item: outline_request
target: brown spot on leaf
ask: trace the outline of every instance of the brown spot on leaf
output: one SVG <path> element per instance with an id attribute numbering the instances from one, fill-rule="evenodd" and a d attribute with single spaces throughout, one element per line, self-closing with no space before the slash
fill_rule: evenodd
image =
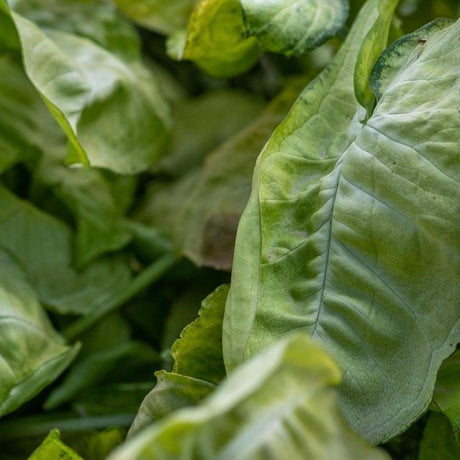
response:
<path id="1" fill-rule="evenodd" d="M 202 251 L 203 264 L 221 270 L 230 271 L 232 267 L 234 247 L 236 237 L 236 233 L 240 217 L 240 214 L 219 214 L 211 217 L 207 222 L 205 227 Z"/>

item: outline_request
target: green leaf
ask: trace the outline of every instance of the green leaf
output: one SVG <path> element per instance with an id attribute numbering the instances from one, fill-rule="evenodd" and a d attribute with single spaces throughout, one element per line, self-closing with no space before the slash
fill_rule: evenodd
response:
<path id="1" fill-rule="evenodd" d="M 441 414 L 431 413 L 425 428 L 419 451 L 418 460 L 457 460 L 460 456 L 460 441 L 455 438 L 452 428 L 447 418 Z"/>
<path id="2" fill-rule="evenodd" d="M 70 347 L 65 345 L 64 341 L 55 331 L 39 303 L 35 293 L 28 283 L 24 274 L 16 264 L 5 252 L 0 250 L 0 406 L 0 416 L 13 411 L 29 400 L 57 378 L 72 361 L 78 352 L 79 346 Z"/>
<path id="3" fill-rule="evenodd" d="M 37 291 L 41 301 L 48 307 L 61 313 L 69 313 L 84 314 L 94 311 L 98 306 L 111 299 L 130 280 L 130 272 L 124 257 L 113 257 L 100 260 L 90 265 L 83 272 L 77 272 L 72 265 L 72 256 L 73 236 L 69 228 L 61 221 L 39 210 L 27 202 L 20 199 L 4 188 L 0 186 L 0 247 L 12 255 L 26 273 L 29 281 Z"/>
<path id="4" fill-rule="evenodd" d="M 131 239 L 131 233 L 125 224 L 123 215 L 125 210 L 121 200 L 116 196 L 112 187 L 112 182 L 120 181 L 131 182 L 123 186 L 124 198 L 132 196 L 135 184 L 134 177 L 130 176 L 123 178 L 109 176 L 102 171 L 94 168 L 89 169 L 83 168 L 79 169 L 63 166 L 58 158 L 53 158 L 48 154 L 43 159 L 34 172 L 35 189 L 32 196 L 37 202 L 42 202 L 40 194 L 43 193 L 43 188 L 48 189 L 66 205 L 74 216 L 77 224 L 75 246 L 75 265 L 80 268 L 106 253 L 122 249 Z"/>
<path id="5" fill-rule="evenodd" d="M 141 342 L 131 341 L 111 348 L 94 353 L 78 361 L 71 369 L 60 386 L 53 391 L 48 398 L 45 404 L 45 409 L 53 409 L 73 399 L 84 390 L 89 388 L 94 385 L 119 381 L 126 379 L 131 380 L 140 373 L 143 377 L 146 373 L 146 370 L 154 368 L 160 362 L 159 355 L 152 348 Z M 119 369 L 123 369 L 122 373 Z"/>
<path id="6" fill-rule="evenodd" d="M 140 25 L 151 30 L 167 35 L 185 28 L 193 7 L 197 0 L 169 0 L 165 2 L 164 0 L 138 0 L 134 2 L 129 0 L 115 0 L 115 2 L 122 13 Z"/>
<path id="7" fill-rule="evenodd" d="M 366 124 L 360 124 L 354 116 L 359 106 L 353 94 L 353 74 L 362 41 L 370 30 L 378 30 L 375 21 L 386 21 L 379 13 L 383 2 L 371 0 L 364 6 L 343 46 L 326 70 L 307 87 L 283 124 L 277 129 L 258 160 L 251 199 L 239 226 L 232 282 L 224 323 L 224 353 L 227 369 L 252 356 L 291 330 L 301 329 L 325 345 L 346 372 L 340 391 L 340 403 L 351 426 L 373 442 L 380 442 L 398 434 L 424 412 L 430 402 L 438 369 L 460 339 L 457 280 L 460 275 L 459 250 L 459 169 L 455 159 L 460 141 L 459 96 L 459 22 L 429 38 L 420 56 L 409 56 L 397 77 L 387 88 Z"/>
<path id="8" fill-rule="evenodd" d="M 298 81 L 289 83 L 286 89 L 280 93 L 258 117 L 212 152 L 205 160 L 199 177 L 188 197 L 177 210 L 178 220 L 175 228 L 176 243 L 180 251 L 192 260 L 195 264 L 209 266 L 221 270 L 231 270 L 235 239 L 238 222 L 250 195 L 251 179 L 257 156 L 276 126 L 281 122 L 303 86 L 305 79 L 303 78 Z"/>
<path id="9" fill-rule="evenodd" d="M 286 88 L 258 116 L 254 117 L 259 104 L 242 93 L 234 91 L 211 92 L 205 97 L 191 99 L 189 103 L 178 106 L 179 115 L 174 135 L 175 139 L 172 155 L 165 158 L 159 165 L 161 169 L 171 174 L 183 172 L 187 166 L 189 172 L 180 179 L 161 186 L 153 180 L 135 217 L 147 224 L 172 234 L 177 252 L 185 255 L 199 266 L 209 266 L 221 270 L 231 270 L 236 229 L 250 193 L 251 179 L 255 162 L 258 154 L 273 130 L 282 120 L 302 88 L 306 78 L 300 78 L 287 84 Z M 186 144 L 181 140 L 185 138 L 190 139 Z M 240 126 L 244 120 L 246 126 Z M 199 172 L 195 166 L 201 166 Z"/>
<path id="10" fill-rule="evenodd" d="M 145 396 L 152 388 L 154 384 L 153 380 L 145 382 L 106 384 L 91 387 L 81 391 L 72 400 L 71 404 L 73 409 L 76 413 L 80 413 L 97 416 L 103 415 L 136 414 Z M 129 420 L 128 425 L 132 422 L 134 416 Z"/>
<path id="11" fill-rule="evenodd" d="M 127 61 L 140 59 L 140 48 L 139 39 L 134 27 L 120 17 L 109 0 L 61 0 L 57 2 L 46 0 L 10 0 L 11 9 L 18 14 L 32 22 L 45 31 L 57 29 L 63 31 L 89 39 L 101 47 Z"/>
<path id="12" fill-rule="evenodd" d="M 387 87 L 397 76 L 400 71 L 404 69 L 405 64 L 409 55 L 415 57 L 422 53 L 424 45 L 430 36 L 435 34 L 444 28 L 451 25 L 453 21 L 446 19 L 437 19 L 408 35 L 406 35 L 397 40 L 383 52 L 377 63 L 373 69 L 370 78 L 370 85 L 377 99 L 381 98 Z"/>
<path id="13" fill-rule="evenodd" d="M 60 434 L 59 430 L 52 430 L 39 447 L 27 460 L 53 460 L 57 459 L 68 460 L 84 460 L 60 440 Z"/>
<path id="14" fill-rule="evenodd" d="M 45 145 L 50 149 L 62 143 L 62 135 L 56 123 L 49 113 L 46 107 L 27 78 L 20 62 L 15 56 L 6 54 L 0 57 L 0 111 L 3 115 L 0 119 L 0 173 L 1 173 L 20 161 L 30 160 L 35 161 L 39 154 L 39 149 Z"/>
<path id="15" fill-rule="evenodd" d="M 224 285 L 218 288 L 203 301 L 199 313 L 199 317 L 182 331 L 181 336 L 173 345 L 171 351 L 173 357 L 175 361 L 173 372 L 208 381 L 217 384 L 225 375 L 222 352 L 222 325 L 225 303 L 228 292 L 228 286 Z"/>
<path id="16" fill-rule="evenodd" d="M 231 77 L 249 70 L 259 58 L 260 51 L 257 41 L 254 37 L 247 37 L 241 7 L 239 0 L 201 0 L 193 11 L 188 25 L 185 43 L 181 37 L 180 42 L 184 44 L 183 48 L 175 44 L 175 58 L 192 60 L 203 70 L 213 76 L 220 77 Z"/>
<path id="17" fill-rule="evenodd" d="M 299 459 L 312 458 L 316 460 L 333 458 L 339 460 L 363 458 L 368 459 L 387 459 L 386 454 L 369 446 L 347 427 L 338 409 L 335 393 L 332 388 L 340 382 L 340 373 L 337 367 L 325 352 L 302 335 L 296 334 L 278 343 L 234 372 L 226 382 L 196 408 L 183 409 L 144 430 L 112 455 L 109 460 L 160 459 L 183 459 L 187 458 L 214 459 L 251 459 L 280 458 Z"/>
<path id="18" fill-rule="evenodd" d="M 456 436 L 459 437 L 460 433 L 460 351 L 456 351 L 453 355 L 446 359 L 442 364 L 437 375 L 436 384 L 434 391 L 433 398 L 436 408 L 449 418 Z"/>
<path id="19" fill-rule="evenodd" d="M 375 97 L 370 86 L 369 79 L 374 66 L 387 45 L 390 27 L 394 11 L 398 3 L 398 0 L 381 0 L 377 5 L 378 15 L 363 41 L 357 58 L 354 76 L 354 85 L 356 97 L 359 102 L 367 111 L 367 117 L 371 114 L 375 104 Z"/>
<path id="20" fill-rule="evenodd" d="M 20 38 L 23 60 L 27 75 L 46 103 L 50 111 L 66 134 L 70 142 L 68 160 L 107 168 L 117 172 L 132 174 L 149 168 L 163 153 L 169 127 L 168 109 L 159 92 L 155 79 L 139 60 L 125 60 L 85 37 L 55 29 L 42 30 L 32 22 L 15 13 L 10 15 Z"/>
<path id="21" fill-rule="evenodd" d="M 203 301 L 199 313 L 199 317 L 182 331 L 180 338 L 173 345 L 171 351 L 174 361 L 173 372 L 160 371 L 155 374 L 158 380 L 156 385 L 144 400 L 130 430 L 129 435 L 133 435 L 151 423 L 182 407 L 194 405 L 213 391 L 215 387 L 225 376 L 225 371 L 222 353 L 222 323 L 228 290 L 228 286 L 224 285 L 218 288 Z"/>
<path id="22" fill-rule="evenodd" d="M 203 399 L 215 390 L 215 385 L 206 381 L 187 376 L 165 371 L 157 371 L 155 374 L 157 381 L 156 385 L 147 395 L 140 406 L 139 410 L 127 436 L 133 437 L 148 426 L 179 409 L 196 405 Z"/>
<path id="23" fill-rule="evenodd" d="M 263 107 L 262 102 L 247 92 L 226 89 L 209 91 L 202 95 L 180 101 L 173 110 L 174 126 L 172 133 L 171 152 L 155 166 L 155 170 L 166 173 L 174 177 L 181 176 L 189 172 L 194 168 L 201 165 L 207 155 L 222 143 L 243 128 L 259 115 Z"/>
<path id="24" fill-rule="evenodd" d="M 132 333 L 128 323 L 120 315 L 115 313 L 107 317 L 81 337 L 83 345 L 79 355 L 58 387 L 51 392 L 44 405 L 45 409 L 53 409 L 74 399 L 84 391 L 105 384 L 110 384 L 132 382 L 138 379 L 142 380 L 154 374 L 151 370 L 159 364 L 160 360 L 159 354 L 145 343 L 131 339 Z"/>
<path id="25" fill-rule="evenodd" d="M 348 11 L 348 0 L 323 0 L 319 2 L 315 0 L 278 0 L 266 2 L 254 0 L 240 0 L 243 10 L 245 24 L 249 34 L 256 37 L 263 48 L 268 51 L 284 54 L 288 56 L 299 55 L 308 50 L 314 49 L 336 34 L 344 26 Z"/>

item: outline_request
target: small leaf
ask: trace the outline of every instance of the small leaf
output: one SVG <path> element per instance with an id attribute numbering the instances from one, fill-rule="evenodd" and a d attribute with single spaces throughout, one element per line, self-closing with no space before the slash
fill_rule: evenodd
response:
<path id="1" fill-rule="evenodd" d="M 260 51 L 256 39 L 252 37 L 247 38 L 241 7 L 239 0 L 201 0 L 195 8 L 192 14 L 188 25 L 185 46 L 180 54 L 186 59 L 193 61 L 206 72 L 217 77 L 229 77 L 237 75 L 246 71 L 255 64 L 259 57 Z"/>
<path id="2" fill-rule="evenodd" d="M 223 364 L 222 347 L 222 324 L 224 313 L 225 303 L 228 292 L 228 286 L 224 285 L 218 288 L 203 301 L 199 313 L 199 317 L 182 331 L 181 336 L 173 345 L 171 351 L 173 357 L 175 361 L 173 372 L 184 375 L 204 380 L 216 384 L 225 376 L 225 369 Z"/>
<path id="3" fill-rule="evenodd" d="M 265 50 L 290 56 L 299 55 L 308 50 L 314 49 L 336 34 L 344 26 L 348 11 L 348 0 L 277 0 L 266 2 L 255 0 L 240 0 L 243 10 L 245 24 L 250 35 L 257 37 L 259 43 Z"/>
<path id="4" fill-rule="evenodd" d="M 180 408 L 196 404 L 203 398 L 212 392 L 216 384 L 222 380 L 225 376 L 222 352 L 222 322 L 228 290 L 228 286 L 224 285 L 218 288 L 203 301 L 198 318 L 184 329 L 179 339 L 173 344 L 171 352 L 174 359 L 173 372 L 160 371 L 156 373 L 158 381 L 155 387 L 145 398 L 134 421 L 129 433 L 130 437 L 153 422 Z"/>
<path id="5" fill-rule="evenodd" d="M 357 101 L 366 109 L 367 117 L 371 114 L 375 104 L 375 98 L 370 85 L 369 80 L 373 67 L 386 47 L 388 39 L 390 27 L 394 11 L 399 0 L 382 0 L 377 4 L 378 18 L 368 32 L 361 45 L 357 59 L 354 75 L 354 86 Z"/>
<path id="6" fill-rule="evenodd" d="M 27 460 L 53 460 L 57 459 L 64 460 L 84 460 L 60 440 L 60 432 L 57 430 L 52 430 L 39 447 L 32 454 Z"/>

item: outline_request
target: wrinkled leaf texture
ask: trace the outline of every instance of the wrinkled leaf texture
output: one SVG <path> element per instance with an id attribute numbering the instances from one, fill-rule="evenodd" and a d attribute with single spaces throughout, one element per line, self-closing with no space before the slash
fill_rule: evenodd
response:
<path id="1" fill-rule="evenodd" d="M 459 21 L 435 34 L 425 43 L 415 42 L 366 123 L 359 122 L 363 117 L 353 91 L 354 68 L 368 70 L 369 65 L 355 66 L 361 45 L 378 21 L 387 21 L 397 2 L 384 0 L 369 0 L 362 9 L 343 46 L 331 63 L 304 91 L 286 119 L 275 132 L 258 160 L 253 181 L 253 191 L 238 231 L 232 282 L 224 323 L 224 355 L 228 371 L 292 330 L 301 329 L 323 344 L 338 361 L 344 375 L 339 398 L 345 416 L 353 428 L 376 444 L 402 431 L 426 409 L 432 397 L 436 374 L 442 361 L 453 351 L 460 338 L 459 296 L 460 202 L 458 151 L 460 143 L 460 60 Z"/>

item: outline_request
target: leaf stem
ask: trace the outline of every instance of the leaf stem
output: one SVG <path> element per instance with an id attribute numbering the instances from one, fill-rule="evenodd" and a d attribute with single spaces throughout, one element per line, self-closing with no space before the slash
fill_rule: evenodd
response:
<path id="1" fill-rule="evenodd" d="M 64 336 L 68 342 L 72 342 L 80 335 L 93 327 L 100 319 L 124 305 L 127 301 L 143 290 L 155 281 L 162 277 L 174 264 L 178 259 L 171 254 L 166 254 L 158 259 L 146 268 L 131 282 L 117 294 L 107 302 L 103 304 L 94 312 L 77 320 L 63 331 Z"/>

